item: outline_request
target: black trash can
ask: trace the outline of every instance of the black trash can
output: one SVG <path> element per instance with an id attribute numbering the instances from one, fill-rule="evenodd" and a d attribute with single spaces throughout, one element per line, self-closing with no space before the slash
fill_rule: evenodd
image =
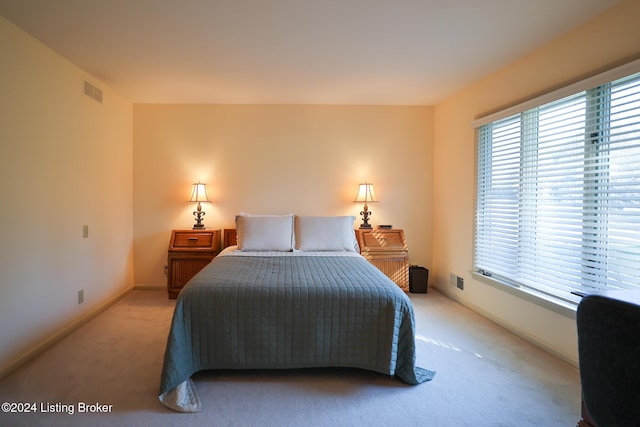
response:
<path id="1" fill-rule="evenodd" d="M 428 285 L 428 269 L 418 266 L 409 266 L 409 289 L 411 293 L 427 293 Z"/>

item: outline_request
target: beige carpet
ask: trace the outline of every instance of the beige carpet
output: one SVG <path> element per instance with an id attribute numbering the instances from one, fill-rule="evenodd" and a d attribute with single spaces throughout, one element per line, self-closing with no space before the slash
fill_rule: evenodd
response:
<path id="1" fill-rule="evenodd" d="M 580 399 L 579 374 L 575 368 L 526 342 L 435 291 L 428 294 L 410 294 L 416 312 L 418 361 L 420 366 L 438 371 L 434 380 L 417 386 L 410 386 L 376 373 L 349 369 L 245 372 L 207 372 L 196 375 L 195 380 L 204 408 L 203 413 L 179 414 L 165 408 L 157 399 L 166 335 L 170 324 L 173 304 L 163 291 L 135 291 L 39 357 L 0 382 L 0 402 L 34 403 L 38 412 L 20 414 L 0 413 L 0 426 L 193 426 L 204 425 L 227 426 L 574 426 L 579 417 Z M 103 409 L 105 413 L 78 413 L 79 409 Z"/>

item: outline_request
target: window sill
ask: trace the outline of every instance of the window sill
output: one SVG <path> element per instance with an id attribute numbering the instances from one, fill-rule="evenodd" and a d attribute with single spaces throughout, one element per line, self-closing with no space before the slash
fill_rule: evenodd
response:
<path id="1" fill-rule="evenodd" d="M 471 272 L 472 277 L 480 282 L 487 284 L 495 288 L 503 291 L 561 315 L 572 319 L 576 319 L 576 314 L 577 304 L 572 303 L 555 299 L 547 295 L 541 294 L 529 289 L 517 287 L 497 280 L 493 278 L 475 272 Z"/>

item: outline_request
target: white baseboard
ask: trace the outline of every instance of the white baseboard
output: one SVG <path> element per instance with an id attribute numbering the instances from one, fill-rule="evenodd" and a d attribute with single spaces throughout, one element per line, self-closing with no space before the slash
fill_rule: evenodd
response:
<path id="1" fill-rule="evenodd" d="M 137 284 L 132 287 L 136 290 L 167 290 L 167 286 L 165 285 L 143 285 Z"/>
<path id="2" fill-rule="evenodd" d="M 444 286 L 434 286 L 439 292 L 482 316 L 506 329 L 529 342 L 577 368 L 579 367 L 579 361 L 573 357 L 562 352 L 544 341 L 529 333 L 520 329 L 478 306 L 463 300 L 457 294 L 457 288 L 450 287 Z"/>
<path id="3" fill-rule="evenodd" d="M 134 287 L 128 287 L 118 293 L 89 312 L 79 317 L 63 327 L 57 332 L 39 344 L 15 358 L 5 366 L 0 369 L 0 379 L 2 379 L 47 350 L 67 336 L 107 309 L 133 291 Z"/>

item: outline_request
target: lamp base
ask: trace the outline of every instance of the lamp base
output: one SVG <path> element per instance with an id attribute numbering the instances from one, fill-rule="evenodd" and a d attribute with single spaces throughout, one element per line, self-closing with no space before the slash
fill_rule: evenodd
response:
<path id="1" fill-rule="evenodd" d="M 193 227 L 194 230 L 199 229 L 204 229 L 205 227 L 203 223 L 203 217 L 206 213 L 201 210 L 201 206 L 199 202 L 197 211 L 194 211 L 193 214 L 196 218 L 196 222 L 194 226 Z"/>
<path id="2" fill-rule="evenodd" d="M 364 209 L 360 213 L 362 216 L 362 224 L 360 225 L 360 229 L 371 229 L 372 227 L 369 223 L 369 218 L 372 214 L 372 212 L 368 210 L 368 206 L 365 202 Z"/>

